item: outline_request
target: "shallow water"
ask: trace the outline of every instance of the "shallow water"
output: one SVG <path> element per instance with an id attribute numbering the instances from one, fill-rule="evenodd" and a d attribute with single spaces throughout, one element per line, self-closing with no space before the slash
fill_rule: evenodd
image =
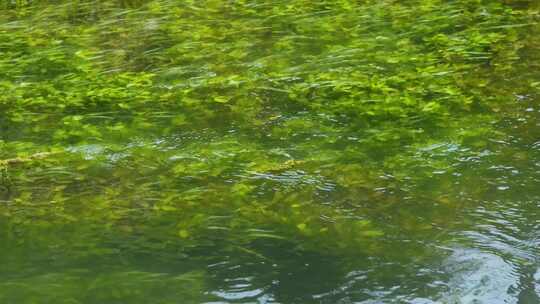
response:
<path id="1" fill-rule="evenodd" d="M 535 1 L 284 1 L 101 1 L 4 3 L 0 15 L 0 160 L 20 157 L 23 161 L 0 165 L 0 303 L 540 303 L 540 39 L 540 9 Z M 53 152 L 41 160 L 30 156 L 45 151 Z"/>

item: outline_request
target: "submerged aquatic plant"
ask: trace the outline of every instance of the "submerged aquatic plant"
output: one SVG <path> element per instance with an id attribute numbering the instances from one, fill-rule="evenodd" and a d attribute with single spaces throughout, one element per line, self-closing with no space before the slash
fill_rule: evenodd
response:
<path id="1" fill-rule="evenodd" d="M 524 144 L 537 140 L 537 127 L 524 134 L 506 126 L 507 120 L 519 117 L 528 105 L 515 99 L 536 100 L 540 87 L 537 63 L 539 52 L 538 5 L 533 1 L 302 1 L 82 1 L 7 1 L 0 13 L 0 159 L 23 159 L 42 151 L 63 151 L 4 171 L 1 184 L 9 183 L 9 191 L 0 189 L 0 240 L 9 246 L 0 256 L 12 265 L 0 272 L 8 280 L 0 285 L 0 301 L 23 300 L 18 292 L 5 292 L 11 284 L 37 286 L 25 302 L 44 295 L 48 280 L 83 280 L 66 288 L 104 291 L 80 298 L 77 292 L 66 291 L 66 297 L 82 303 L 128 299 L 142 303 L 152 293 L 132 295 L 133 289 L 171 291 L 157 277 L 172 283 L 189 275 L 193 294 L 169 294 L 160 303 L 178 296 L 194 303 L 222 297 L 219 293 L 204 294 L 200 291 L 219 281 L 200 269 L 218 262 L 224 256 L 236 256 L 240 264 L 255 263 L 271 275 L 259 277 L 263 285 L 278 276 L 298 260 L 333 261 L 333 276 L 339 281 L 345 272 L 372 259 L 429 261 L 437 253 L 417 240 L 447 241 L 445 232 L 460 224 L 457 214 L 501 186 L 488 172 L 493 163 L 512 163 L 526 171 L 533 157 L 519 145 L 506 145 L 520 135 Z M 113 269 L 110 276 L 96 276 L 92 282 L 72 273 L 62 273 L 62 267 L 102 262 L 148 270 Z M 30 270 L 21 278 L 9 276 L 33 263 L 28 251 L 42 251 L 53 260 L 52 279 Z M 287 297 L 292 293 L 279 285 L 272 293 L 283 302 L 304 301 L 319 291 L 317 286 L 294 299 Z M 532 185 L 515 183 L 511 190 L 538 192 Z M 154 273 L 143 261 L 150 257 L 160 262 Z M 122 290 L 108 289 L 119 280 L 125 283 Z M 159 267 L 175 265 L 169 274 Z M 387 272 L 382 272 L 372 280 L 383 280 Z"/>

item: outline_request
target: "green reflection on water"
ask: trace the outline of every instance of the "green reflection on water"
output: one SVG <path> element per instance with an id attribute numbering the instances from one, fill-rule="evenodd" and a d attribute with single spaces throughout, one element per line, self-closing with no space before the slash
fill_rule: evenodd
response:
<path id="1" fill-rule="evenodd" d="M 384 302 L 457 301 L 501 299 L 534 303 L 538 252 L 537 248 L 540 145 L 538 95 L 540 87 L 539 8 L 535 1 L 202 1 L 81 1 L 7 1 L 0 14 L 0 149 L 0 159 L 20 161 L 3 161 L 0 188 L 0 262 L 0 301 L 10 303 L 197 303 L 208 302 L 349 303 L 365 300 Z M 488 279 L 469 276 L 471 283 L 462 287 L 455 265 L 464 263 L 456 248 L 465 248 L 482 259 L 495 255 L 491 262 L 502 271 L 509 266 L 509 282 L 491 278 L 494 274 L 471 261 L 461 272 L 483 270 Z M 53 153 L 40 159 L 31 156 L 46 151 Z"/>

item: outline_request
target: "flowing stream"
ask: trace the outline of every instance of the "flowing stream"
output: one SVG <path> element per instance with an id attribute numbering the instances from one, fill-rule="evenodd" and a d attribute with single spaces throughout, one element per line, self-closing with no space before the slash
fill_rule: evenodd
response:
<path id="1" fill-rule="evenodd" d="M 53 0 L 45 1 L 6 1 L 0 7 L 0 304 L 231 303 L 285 303 L 540 304 L 540 7 L 535 0 L 287 1 Z"/>

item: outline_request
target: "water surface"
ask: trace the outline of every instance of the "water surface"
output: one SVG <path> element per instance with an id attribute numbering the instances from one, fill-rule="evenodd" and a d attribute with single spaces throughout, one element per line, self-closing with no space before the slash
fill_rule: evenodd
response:
<path id="1" fill-rule="evenodd" d="M 0 189 L 0 301 L 4 303 L 540 303 L 540 65 L 540 9 L 536 1 L 434 1 L 422 0 L 400 1 L 98 1 L 6 1 L 0 13 L 0 159 L 20 158 L 22 162 L 2 163 Z M 32 154 L 52 152 L 40 160 Z"/>

